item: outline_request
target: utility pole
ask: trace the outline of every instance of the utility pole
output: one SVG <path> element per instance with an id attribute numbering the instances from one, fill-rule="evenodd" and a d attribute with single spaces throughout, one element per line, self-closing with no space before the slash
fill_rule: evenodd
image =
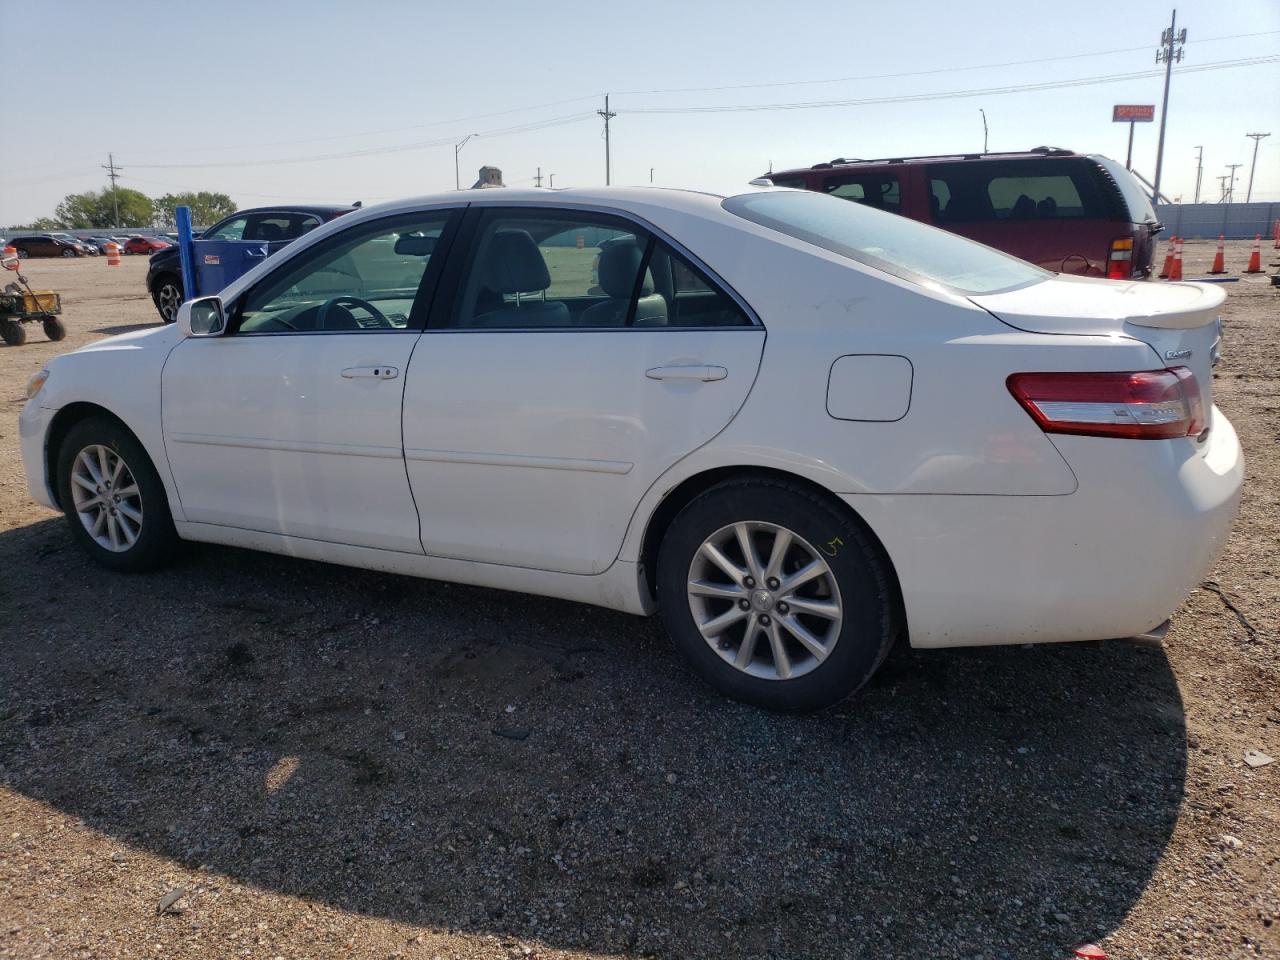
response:
<path id="1" fill-rule="evenodd" d="M 1219 203 L 1225 203 L 1227 198 L 1228 191 L 1227 184 L 1229 177 L 1224 175 L 1217 177 L 1220 187 L 1220 196 Z"/>
<path id="2" fill-rule="evenodd" d="M 1198 203 L 1200 195 L 1202 177 L 1203 157 L 1203 146 L 1194 147 L 1199 151 L 1197 159 L 1197 168 L 1195 192 L 1193 203 Z"/>
<path id="3" fill-rule="evenodd" d="M 984 134 L 984 145 L 983 152 L 984 154 L 988 152 L 988 124 L 984 109 L 980 107 L 980 113 L 982 117 Z"/>
<path id="4" fill-rule="evenodd" d="M 1271 133 L 1248 133 L 1247 137 L 1254 140 L 1255 145 L 1253 152 L 1253 156 L 1250 168 L 1249 182 L 1247 192 L 1246 203 L 1250 202 L 1259 143 L 1262 138 L 1270 137 Z"/>
<path id="5" fill-rule="evenodd" d="M 535 186 L 540 188 L 542 184 L 542 178 L 540 166 L 537 168 L 537 172 L 535 176 Z"/>
<path id="6" fill-rule="evenodd" d="M 474 133 L 465 137 L 459 142 L 455 144 L 455 189 L 460 189 L 459 156 L 461 150 L 469 140 L 479 135 Z"/>
<path id="7" fill-rule="evenodd" d="M 1173 9 L 1170 27 L 1161 35 L 1161 46 L 1156 55 L 1156 63 L 1164 63 L 1166 67 L 1163 96 L 1153 188 L 1155 202 L 1159 203 L 1162 172 L 1162 166 L 1172 65 L 1182 60 L 1184 55 L 1183 47 L 1186 41 L 1186 28 L 1179 32 L 1176 29 L 1176 9 Z"/>
<path id="8" fill-rule="evenodd" d="M 1244 165 L 1242 163 L 1225 165 L 1230 172 L 1227 178 L 1227 184 L 1225 200 L 1228 203 L 1233 202 L 1234 196 L 1234 187 L 1237 177 L 1235 171 L 1240 167 Z"/>
<path id="9" fill-rule="evenodd" d="M 109 171 L 108 175 L 111 182 L 111 187 L 113 207 L 113 229 L 118 229 L 120 225 L 119 220 L 117 186 L 116 182 L 120 174 L 119 172 L 122 168 L 117 167 L 114 163 L 113 154 L 109 153 L 109 164 L 100 166 Z"/>
<path id="10" fill-rule="evenodd" d="M 610 119 L 616 115 L 616 112 L 611 112 L 609 108 L 609 95 L 606 93 L 604 109 L 596 112 L 604 118 L 604 133 L 606 161 L 606 185 L 611 185 L 610 129 Z"/>

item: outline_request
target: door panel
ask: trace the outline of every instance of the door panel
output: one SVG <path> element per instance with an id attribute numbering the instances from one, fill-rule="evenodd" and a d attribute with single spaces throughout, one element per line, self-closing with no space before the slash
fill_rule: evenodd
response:
<path id="1" fill-rule="evenodd" d="M 765 334 L 759 326 L 708 330 L 639 328 L 590 331 L 428 331 L 419 342 L 405 387 L 404 440 L 409 479 L 421 518 L 423 549 L 431 555 L 584 574 L 600 573 L 615 560 L 633 510 L 646 490 L 662 472 L 724 428 L 744 403 L 759 365 Z M 657 367 L 685 366 L 724 367 L 724 379 L 655 379 L 645 374 Z"/>
<path id="2" fill-rule="evenodd" d="M 416 511 L 407 485 L 401 449 L 400 414 L 404 377 L 417 335 L 412 332 L 188 338 L 172 352 L 164 368 L 162 397 L 166 451 L 187 519 L 320 540 L 420 553 Z"/>

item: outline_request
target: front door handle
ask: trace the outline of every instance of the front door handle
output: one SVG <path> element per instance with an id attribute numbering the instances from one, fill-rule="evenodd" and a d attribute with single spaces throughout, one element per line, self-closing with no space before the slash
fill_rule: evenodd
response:
<path id="1" fill-rule="evenodd" d="M 368 378 L 382 380 L 388 380 L 398 377 L 398 369 L 392 366 L 382 365 L 349 367 L 341 370 L 341 376 L 348 379 L 363 378 Z"/>
<path id="2" fill-rule="evenodd" d="M 691 381 L 708 382 L 726 379 L 728 371 L 723 366 L 702 364 L 700 365 L 669 365 L 656 367 L 646 370 L 645 375 L 650 379 L 668 381 Z"/>
<path id="3" fill-rule="evenodd" d="M 260 259 L 268 256 L 268 251 L 265 246 L 261 248 L 246 248 L 244 254 L 246 258 L 255 259 Z"/>

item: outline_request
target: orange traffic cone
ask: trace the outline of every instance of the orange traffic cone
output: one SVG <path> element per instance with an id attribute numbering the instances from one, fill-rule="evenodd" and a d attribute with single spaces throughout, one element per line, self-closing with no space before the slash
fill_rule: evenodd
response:
<path id="1" fill-rule="evenodd" d="M 1274 249 L 1280 249 L 1280 219 L 1277 219 L 1274 223 L 1273 230 Z"/>
<path id="2" fill-rule="evenodd" d="M 1225 258 L 1225 243 L 1224 236 L 1220 235 L 1217 248 L 1211 268 L 1208 273 L 1213 275 L 1226 273 L 1224 262 Z"/>
<path id="3" fill-rule="evenodd" d="M 1163 266 L 1158 276 L 1161 279 L 1168 279 L 1170 274 L 1174 258 L 1174 251 L 1177 245 L 1178 238 L 1174 235 L 1170 240 L 1169 246 Z"/>
<path id="4" fill-rule="evenodd" d="M 1175 241 L 1174 245 L 1173 260 L 1172 268 L 1170 272 L 1169 280 L 1174 282 L 1183 280 L 1183 251 L 1182 242 L 1180 239 Z"/>
<path id="5" fill-rule="evenodd" d="M 121 264 L 120 246 L 114 242 L 109 242 L 106 244 L 107 262 L 107 266 L 117 266 Z"/>
<path id="6" fill-rule="evenodd" d="M 1250 274 L 1262 273 L 1260 250 L 1260 235 L 1255 235 L 1255 242 L 1253 246 L 1247 266 L 1243 273 Z"/>

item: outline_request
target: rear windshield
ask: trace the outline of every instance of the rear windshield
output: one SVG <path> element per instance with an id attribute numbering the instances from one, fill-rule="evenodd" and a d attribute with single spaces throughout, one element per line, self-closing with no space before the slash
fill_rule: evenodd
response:
<path id="1" fill-rule="evenodd" d="M 777 191 L 742 195 L 726 199 L 722 205 L 730 213 L 904 279 L 941 284 L 957 292 L 969 295 L 988 294 L 1036 282 L 1052 276 L 1042 269 L 985 246 L 910 219 L 810 191 L 792 192 Z"/>

